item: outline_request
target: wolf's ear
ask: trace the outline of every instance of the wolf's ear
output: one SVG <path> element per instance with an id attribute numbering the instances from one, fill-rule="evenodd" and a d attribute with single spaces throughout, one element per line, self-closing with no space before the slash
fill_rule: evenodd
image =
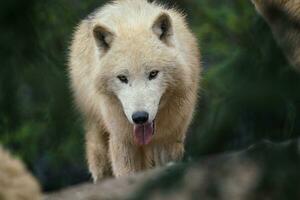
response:
<path id="1" fill-rule="evenodd" d="M 155 21 L 152 27 L 153 32 L 157 35 L 159 39 L 168 45 L 171 45 L 171 41 L 173 34 L 173 30 L 172 23 L 171 19 L 169 15 L 165 13 L 161 13 Z"/>
<path id="2" fill-rule="evenodd" d="M 114 38 L 114 34 L 107 28 L 104 26 L 100 25 L 96 25 L 93 29 L 93 33 L 97 46 L 102 50 L 106 52 L 110 48 Z"/>

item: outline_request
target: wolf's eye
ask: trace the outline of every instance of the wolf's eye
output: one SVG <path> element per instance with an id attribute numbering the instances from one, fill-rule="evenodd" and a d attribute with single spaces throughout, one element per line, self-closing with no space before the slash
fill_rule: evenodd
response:
<path id="1" fill-rule="evenodd" d="M 127 77 L 123 75 L 120 75 L 116 77 L 123 83 L 126 83 L 127 85 L 128 81 Z"/>
<path id="2" fill-rule="evenodd" d="M 158 70 L 153 70 L 155 71 L 151 71 L 149 75 L 149 80 L 152 80 L 156 78 L 159 72 Z"/>

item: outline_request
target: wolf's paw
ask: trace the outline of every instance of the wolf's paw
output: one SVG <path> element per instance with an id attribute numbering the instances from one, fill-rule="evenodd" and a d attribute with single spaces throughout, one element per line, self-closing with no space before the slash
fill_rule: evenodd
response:
<path id="1" fill-rule="evenodd" d="M 113 176 L 112 175 L 112 173 L 110 168 L 106 166 L 106 167 L 90 168 L 89 170 L 94 183 L 96 183 L 107 177 Z"/>
<path id="2" fill-rule="evenodd" d="M 168 162 L 166 166 L 169 167 L 173 166 L 177 163 L 173 161 L 169 162 Z"/>

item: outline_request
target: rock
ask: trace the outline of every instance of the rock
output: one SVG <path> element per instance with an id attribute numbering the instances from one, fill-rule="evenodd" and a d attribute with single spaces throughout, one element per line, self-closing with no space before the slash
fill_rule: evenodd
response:
<path id="1" fill-rule="evenodd" d="M 71 187 L 55 193 L 45 195 L 45 200 L 114 200 L 123 199 L 128 196 L 136 190 L 147 181 L 150 180 L 163 169 L 156 168 L 158 169 L 151 170 L 133 175 L 129 177 L 125 177 L 116 179 L 107 179 L 95 184 L 91 183 L 87 183 L 80 185 Z"/>
<path id="2" fill-rule="evenodd" d="M 57 193 L 49 194 L 44 198 L 47 200 L 86 200 L 135 199 L 175 200 L 188 199 L 231 200 L 288 199 L 300 199 L 300 195 L 298 188 L 300 184 L 300 142 L 297 140 L 276 144 L 265 141 L 252 146 L 248 149 L 242 151 L 213 156 L 209 156 L 200 160 L 184 164 L 176 164 L 168 167 L 151 170 L 127 177 L 115 179 L 106 180 L 97 184 L 85 184 L 77 186 L 61 191 Z"/>
<path id="3" fill-rule="evenodd" d="M 268 22 L 277 41 L 282 48 L 286 56 L 292 65 L 300 72 L 300 1 L 296 0 L 252 0 L 257 10 L 264 18 Z"/>
<path id="4" fill-rule="evenodd" d="M 29 173 L 21 161 L 13 157 L 6 151 L 0 146 L 0 161 L 1 159 L 0 166 L 0 200 L 37 200 L 41 199 L 42 195 L 41 194 L 39 185 L 35 178 Z"/>

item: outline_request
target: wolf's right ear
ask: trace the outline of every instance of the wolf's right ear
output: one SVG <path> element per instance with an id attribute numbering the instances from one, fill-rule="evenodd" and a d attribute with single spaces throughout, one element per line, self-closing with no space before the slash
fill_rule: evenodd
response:
<path id="1" fill-rule="evenodd" d="M 106 52 L 106 51 L 110 49 L 112 43 L 114 38 L 114 34 L 107 28 L 101 25 L 96 25 L 93 29 L 93 33 L 97 46 L 102 50 Z"/>

